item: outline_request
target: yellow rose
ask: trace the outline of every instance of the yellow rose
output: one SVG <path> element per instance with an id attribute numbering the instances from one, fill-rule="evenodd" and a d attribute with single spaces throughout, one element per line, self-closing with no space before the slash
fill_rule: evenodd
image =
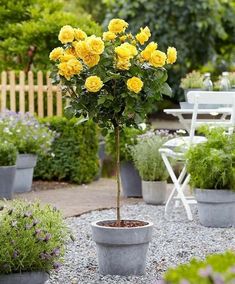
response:
<path id="1" fill-rule="evenodd" d="M 88 55 L 86 54 L 90 54 L 89 53 L 87 45 L 85 41 L 81 41 L 77 42 L 74 42 L 73 45 L 75 49 L 75 51 L 78 57 L 82 59 L 84 57 Z"/>
<path id="2" fill-rule="evenodd" d="M 151 33 L 148 27 L 143 28 L 145 29 L 141 28 L 140 33 L 139 32 L 136 36 L 136 38 L 141 45 L 142 45 L 146 42 L 147 42 L 151 35 Z"/>
<path id="3" fill-rule="evenodd" d="M 94 54 L 98 54 L 99 55 L 103 53 L 104 49 L 104 43 L 100 37 L 99 37 L 92 36 L 88 38 L 86 42 L 87 43 L 87 47 L 90 53 Z"/>
<path id="4" fill-rule="evenodd" d="M 167 52 L 167 62 L 168 64 L 172 64 L 176 62 L 177 58 L 177 52 L 175 48 L 173 47 L 168 47 Z"/>
<path id="5" fill-rule="evenodd" d="M 155 51 L 157 48 L 157 43 L 152 42 L 150 43 L 146 46 L 146 47 L 141 53 L 142 60 L 143 58 L 145 61 L 149 61 L 150 58 L 153 51 Z"/>
<path id="6" fill-rule="evenodd" d="M 87 36 L 85 32 L 78 28 L 77 28 L 75 29 L 74 30 L 74 35 L 75 39 L 79 41 L 79 40 L 83 40 L 87 38 Z"/>
<path id="7" fill-rule="evenodd" d="M 135 93 L 139 93 L 141 90 L 143 86 L 143 84 L 142 80 L 137 77 L 132 77 L 132 78 L 127 80 L 127 86 L 129 90 L 135 92 Z"/>
<path id="8" fill-rule="evenodd" d="M 69 68 L 68 69 L 67 62 L 63 62 L 59 64 L 58 67 L 59 71 L 57 72 L 62 76 L 64 76 L 67 80 L 71 80 L 70 79 L 72 75 Z"/>
<path id="9" fill-rule="evenodd" d="M 69 71 L 72 75 L 79 74 L 82 70 L 83 69 L 82 65 L 80 61 L 76 59 L 70 59 L 67 63 L 67 67 L 69 70 Z"/>
<path id="10" fill-rule="evenodd" d="M 76 57 L 75 56 L 71 54 L 65 54 L 67 53 L 63 54 L 60 58 L 61 63 L 62 62 L 66 62 L 72 59 L 76 59 Z"/>
<path id="11" fill-rule="evenodd" d="M 120 37 L 120 41 L 123 42 L 127 39 L 127 35 L 124 35 Z"/>
<path id="12" fill-rule="evenodd" d="M 158 50 L 154 50 L 156 51 L 153 51 L 149 60 L 149 63 L 155 67 L 161 67 L 165 65 L 166 59 L 167 57 L 165 53 Z"/>
<path id="13" fill-rule="evenodd" d="M 129 70 L 129 69 L 131 65 L 130 61 L 127 59 L 118 58 L 117 60 L 116 67 L 117 69 L 122 70 Z"/>
<path id="14" fill-rule="evenodd" d="M 62 55 L 63 55 L 64 49 L 62 47 L 58 47 L 56 48 L 51 51 L 49 56 L 50 60 L 55 61 L 59 60 Z"/>
<path id="15" fill-rule="evenodd" d="M 66 49 L 64 54 L 69 55 L 73 55 L 75 58 L 77 56 L 75 50 L 73 46 L 72 48 L 68 48 Z"/>
<path id="16" fill-rule="evenodd" d="M 136 54 L 137 55 L 138 52 L 136 47 L 134 45 L 127 43 L 123 43 L 121 46 L 125 48 L 129 49 L 131 55 L 133 58 Z"/>
<path id="17" fill-rule="evenodd" d="M 84 63 L 89 67 L 91 68 L 92 67 L 98 64 L 99 60 L 100 60 L 100 56 L 96 54 L 92 54 L 88 53 L 87 55 L 83 56 L 83 58 L 82 58 Z"/>
<path id="18" fill-rule="evenodd" d="M 69 42 L 72 42 L 74 39 L 74 30 L 71 26 L 67 25 L 65 26 L 63 26 L 60 31 L 59 34 L 58 38 L 61 42 L 61 43 L 65 44 Z"/>
<path id="19" fill-rule="evenodd" d="M 108 31 L 106 32 L 104 32 L 103 35 L 103 40 L 106 41 L 111 41 L 115 39 L 116 37 L 115 33 Z"/>
<path id="20" fill-rule="evenodd" d="M 115 33 L 120 33 L 125 31 L 128 26 L 128 23 L 121 19 L 113 19 L 109 22 L 108 29 L 109 31 Z"/>
<path id="21" fill-rule="evenodd" d="M 126 47 L 125 47 L 121 45 L 115 48 L 115 52 L 118 56 L 119 57 L 125 59 L 130 59 L 132 55 L 131 54 L 131 50 Z"/>
<path id="22" fill-rule="evenodd" d="M 86 89 L 90 92 L 97 92 L 102 88 L 103 84 L 102 79 L 101 81 L 100 77 L 96 76 L 91 76 L 86 79 L 85 84 Z"/>

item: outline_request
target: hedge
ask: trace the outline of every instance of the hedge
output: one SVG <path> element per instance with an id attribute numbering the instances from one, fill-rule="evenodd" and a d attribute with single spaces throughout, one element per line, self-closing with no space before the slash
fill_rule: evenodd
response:
<path id="1" fill-rule="evenodd" d="M 46 156 L 39 156 L 36 168 L 34 174 L 35 179 L 47 180 L 66 181 L 73 182 L 79 184 L 92 182 L 97 175 L 99 169 L 98 156 L 98 136 L 97 127 L 93 122 L 89 121 L 79 124 L 77 119 L 75 118 L 69 120 L 63 117 L 52 117 L 48 118 L 40 119 L 40 122 L 46 125 L 58 134 L 53 142 L 51 152 Z"/>

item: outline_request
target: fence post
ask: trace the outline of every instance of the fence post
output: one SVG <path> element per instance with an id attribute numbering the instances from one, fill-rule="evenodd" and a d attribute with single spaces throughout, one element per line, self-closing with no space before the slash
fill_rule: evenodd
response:
<path id="1" fill-rule="evenodd" d="M 3 71 L 1 74 L 1 111 L 4 111 L 6 108 L 6 100 L 7 88 L 6 90 L 7 82 L 7 75 L 6 71 Z"/>
<path id="2" fill-rule="evenodd" d="M 29 89 L 28 93 L 29 97 L 29 110 L 30 114 L 34 115 L 34 82 L 33 75 L 32 71 L 29 71 L 28 74 L 28 83 Z"/>
<path id="3" fill-rule="evenodd" d="M 42 71 L 38 71 L 37 76 L 38 93 L 38 115 L 39 117 L 43 117 L 44 116 L 44 112 L 43 105 L 44 105 L 43 100 L 43 75 Z"/>
<path id="4" fill-rule="evenodd" d="M 10 109 L 15 112 L 16 110 L 16 100 L 15 85 L 15 73 L 14 71 L 10 71 L 9 75 L 10 73 Z"/>
<path id="5" fill-rule="evenodd" d="M 49 117 L 53 116 L 53 99 L 52 86 L 50 76 L 49 78 L 50 72 L 47 72 L 46 82 L 47 84 L 47 116 Z"/>
<path id="6" fill-rule="evenodd" d="M 19 97 L 19 108 L 20 112 L 25 113 L 25 75 L 24 71 L 20 71 L 19 84 L 20 84 Z"/>

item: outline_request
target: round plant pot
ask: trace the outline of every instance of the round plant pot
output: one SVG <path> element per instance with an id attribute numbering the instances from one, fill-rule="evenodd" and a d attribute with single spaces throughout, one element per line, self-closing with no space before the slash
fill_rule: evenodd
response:
<path id="1" fill-rule="evenodd" d="M 0 275 L 0 283 L 5 284 L 43 284 L 47 281 L 49 277 L 48 273 L 44 272 L 24 272 L 22 273 L 16 273 L 4 275 Z"/>
<path id="2" fill-rule="evenodd" d="M 135 168 L 132 162 L 128 161 L 122 161 L 120 167 L 120 173 L 122 186 L 123 194 L 126 197 L 142 197 L 141 180 L 141 179 L 138 172 Z"/>
<path id="3" fill-rule="evenodd" d="M 31 190 L 32 183 L 33 179 L 33 175 L 35 164 L 36 166 L 37 157 L 36 155 L 26 154 L 19 154 L 17 158 L 16 167 L 16 173 L 13 188 L 14 192 L 21 193 L 26 192 Z"/>
<path id="4" fill-rule="evenodd" d="M 148 204 L 152 204 L 157 205 L 164 204 L 166 199 L 167 193 L 167 185 L 166 181 L 142 181 L 142 192 L 144 201 Z"/>
<path id="5" fill-rule="evenodd" d="M 16 166 L 2 166 L 4 167 L 0 167 L 0 198 L 12 199 L 13 195 L 13 188 L 14 180 L 16 172 Z"/>
<path id="6" fill-rule="evenodd" d="M 210 227 L 228 227 L 235 226 L 235 193 L 230 190 L 207 190 L 195 189 L 195 195 L 198 205 L 199 218 L 200 222 L 203 226 Z"/>
<path id="7" fill-rule="evenodd" d="M 98 262 L 99 270 L 100 274 L 105 275 L 141 275 L 145 273 L 146 262 L 146 258 L 148 247 L 152 237 L 153 224 L 150 222 L 145 222 L 145 226 L 133 227 L 111 227 L 100 225 L 101 224 L 112 222 L 111 220 L 109 221 L 103 221 L 95 222 L 91 223 L 93 239 L 96 243 L 97 252 L 98 256 Z"/>

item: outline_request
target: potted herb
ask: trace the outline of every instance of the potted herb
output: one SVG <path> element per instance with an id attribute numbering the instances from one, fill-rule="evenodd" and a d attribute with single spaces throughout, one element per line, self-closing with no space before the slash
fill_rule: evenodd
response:
<path id="1" fill-rule="evenodd" d="M 13 195 L 13 186 L 16 169 L 16 163 L 17 151 L 14 145 L 9 143 L 5 142 L 0 143 L 0 198 L 2 198 L 11 199 Z"/>
<path id="2" fill-rule="evenodd" d="M 33 174 L 34 168 L 36 164 L 38 154 L 45 154 L 50 148 L 54 135 L 54 133 L 45 126 L 40 124 L 33 116 L 27 113 L 26 114 L 11 112 L 13 111 L 6 111 L 0 115 L 0 135 L 7 141 L 15 145 L 18 151 L 18 154 L 16 164 L 16 171 L 15 180 L 13 188 L 14 192 L 22 192 L 29 191 L 31 188 L 33 178 Z"/>
<path id="3" fill-rule="evenodd" d="M 39 202 L 31 203 L 20 200 L 15 200 L 11 203 L 1 203 L 0 212 L 0 221 L 1 225 L 0 236 L 1 241 L 0 246 L 0 283 L 13 284 L 33 284 L 31 283 L 43 284 L 48 278 L 48 274 L 50 270 L 59 268 L 64 253 L 65 243 L 67 236 L 67 231 L 61 213 L 56 209 L 50 205 L 41 206 Z"/>
<path id="4" fill-rule="evenodd" d="M 162 146 L 168 139 L 163 133 L 162 131 L 155 132 L 157 133 L 150 132 L 142 136 L 138 139 L 138 143 L 132 147 L 132 155 L 134 162 L 135 166 L 138 170 L 142 179 L 142 192 L 144 201 L 148 204 L 162 204 L 166 201 L 167 186 L 167 182 L 168 174 L 160 154 L 159 150 Z"/>
<path id="5" fill-rule="evenodd" d="M 141 130 L 129 127 L 124 127 L 126 128 L 121 129 L 120 138 L 120 174 L 122 186 L 123 194 L 126 197 L 142 197 L 141 180 L 139 173 L 134 166 L 130 149 L 130 145 L 131 146 L 137 143 L 137 136 L 144 132 Z M 116 146 L 113 132 L 110 132 L 106 137 L 106 145 L 108 154 L 115 158 L 115 150 Z"/>
<path id="6" fill-rule="evenodd" d="M 143 274 L 145 270 L 146 255 L 148 246 L 151 239 L 153 223 L 143 220 L 126 220 L 120 217 L 120 131 L 127 126 L 137 127 L 138 123 L 142 122 L 146 115 L 161 98 L 163 94 L 171 96 L 171 90 L 167 83 L 167 72 L 164 66 L 176 62 L 176 48 L 169 47 L 166 54 L 158 49 L 156 43 L 151 42 L 144 49 L 143 46 L 151 36 L 150 28 L 146 27 L 135 36 L 130 33 L 124 33 L 129 24 L 121 19 L 112 19 L 108 26 L 108 31 L 103 34 L 103 39 L 94 35 L 87 37 L 85 33 L 79 29 L 74 29 L 70 26 L 63 26 L 59 34 L 59 40 L 63 43 L 63 47 L 56 48 L 50 54 L 50 58 L 55 64 L 51 76 L 54 83 L 62 85 L 64 91 L 69 98 L 70 104 L 67 109 L 71 114 L 91 119 L 101 127 L 104 136 L 109 129 L 114 131 L 116 150 L 117 186 L 117 213 L 116 220 L 105 220 L 92 223 L 92 230 L 93 238 L 97 245 L 99 269 L 101 274 L 117 274 L 122 275 Z"/>
<path id="7" fill-rule="evenodd" d="M 229 72 L 228 78 L 230 82 L 231 86 L 231 90 L 234 91 L 235 89 L 235 72 Z"/>
<path id="8" fill-rule="evenodd" d="M 235 226 L 235 134 L 230 135 L 226 134 L 224 129 L 220 128 L 216 128 L 209 130 L 204 127 L 201 131 L 206 134 L 207 142 L 192 147 L 187 154 L 187 170 L 191 177 L 190 180 L 191 186 L 195 189 L 195 193 L 198 205 L 199 218 L 202 225 L 210 227 L 224 227 Z"/>

